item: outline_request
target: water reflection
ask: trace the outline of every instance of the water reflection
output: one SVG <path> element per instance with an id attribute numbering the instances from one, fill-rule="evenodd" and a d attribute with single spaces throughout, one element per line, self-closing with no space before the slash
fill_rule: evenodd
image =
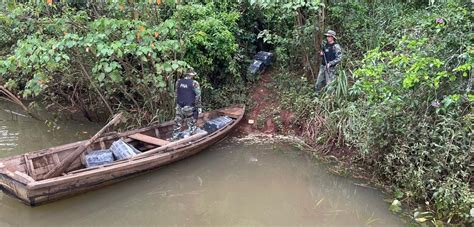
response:
<path id="1" fill-rule="evenodd" d="M 17 146 L 18 137 L 19 133 L 17 132 L 9 132 L 7 126 L 3 125 L 0 125 L 0 151 L 10 151 L 13 149 Z"/>
<path id="2" fill-rule="evenodd" d="M 22 113 L 18 107 L 10 103 L 0 102 L 0 157 L 6 157 L 31 151 L 72 142 L 83 139 L 89 138 L 100 128 L 99 124 L 90 122 L 79 118 L 76 120 L 60 121 L 56 123 L 58 127 L 54 129 L 47 126 L 45 122 L 36 120 Z"/>

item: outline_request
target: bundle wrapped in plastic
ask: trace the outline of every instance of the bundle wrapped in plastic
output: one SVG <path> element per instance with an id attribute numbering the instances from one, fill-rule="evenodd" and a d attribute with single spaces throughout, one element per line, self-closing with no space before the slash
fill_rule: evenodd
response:
<path id="1" fill-rule="evenodd" d="M 111 147 L 109 148 L 112 152 L 115 157 L 116 160 L 121 160 L 130 158 L 140 153 L 142 153 L 129 144 L 125 142 L 121 139 L 118 140 L 112 143 Z"/>
<path id="2" fill-rule="evenodd" d="M 274 57 L 273 53 L 262 51 L 260 51 L 256 54 L 255 59 L 261 61 L 265 66 L 269 66 L 273 63 Z"/>
<path id="3" fill-rule="evenodd" d="M 99 166 L 111 163 L 114 161 L 114 157 L 113 152 L 107 149 L 105 150 L 99 150 L 93 151 L 85 155 L 85 165 L 87 168 L 97 166 Z"/>
<path id="4" fill-rule="evenodd" d="M 262 61 L 256 60 L 254 60 L 252 64 L 249 66 L 248 70 L 249 74 L 254 75 L 255 75 L 261 71 L 263 70 L 263 66 L 264 66 Z"/>
<path id="5" fill-rule="evenodd" d="M 215 118 L 206 122 L 204 125 L 204 130 L 208 132 L 209 134 L 229 124 L 233 121 L 232 118 L 231 118 L 227 116 L 220 116 L 222 117 Z"/>
<path id="6" fill-rule="evenodd" d="M 206 130 L 204 130 L 200 128 L 196 128 L 193 133 L 190 129 L 189 129 L 182 131 L 177 134 L 177 139 L 181 139 L 186 138 L 192 135 L 204 132 Z"/>

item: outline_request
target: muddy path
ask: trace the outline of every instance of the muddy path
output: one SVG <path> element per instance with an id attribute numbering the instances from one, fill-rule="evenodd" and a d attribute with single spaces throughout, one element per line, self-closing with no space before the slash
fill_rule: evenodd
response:
<path id="1" fill-rule="evenodd" d="M 245 134 L 267 134 L 272 135 L 281 133 L 286 134 L 290 131 L 296 130 L 293 126 L 294 120 L 294 114 L 281 108 L 281 106 L 278 102 L 278 92 L 271 88 L 271 84 L 273 80 L 272 76 L 274 72 L 272 69 L 267 69 L 261 74 L 259 79 L 251 91 L 250 95 L 251 101 L 251 106 L 248 107 L 249 111 L 245 116 L 238 131 Z"/>

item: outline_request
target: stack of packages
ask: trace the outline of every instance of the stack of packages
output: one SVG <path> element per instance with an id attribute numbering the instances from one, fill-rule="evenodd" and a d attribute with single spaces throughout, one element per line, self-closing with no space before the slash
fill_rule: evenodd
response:
<path id="1" fill-rule="evenodd" d="M 251 75 L 255 75 L 259 73 L 272 64 L 274 60 L 274 56 L 273 53 L 263 51 L 259 51 L 255 56 L 255 58 L 252 64 L 249 66 L 248 71 Z"/>
<path id="2" fill-rule="evenodd" d="M 109 149 L 90 152 L 89 154 L 85 155 L 85 164 L 87 168 L 97 166 L 99 166 L 111 163 L 117 160 L 121 160 L 130 158 L 140 153 L 137 149 L 120 139 L 114 142 Z"/>
<path id="3" fill-rule="evenodd" d="M 122 140 L 120 138 L 120 140 L 113 142 L 113 143 L 109 149 L 111 150 L 116 159 L 116 160 L 120 160 L 127 159 L 141 153 L 141 152 L 136 149 L 132 146 L 126 143 Z"/>
<path id="4" fill-rule="evenodd" d="M 104 150 L 101 150 L 93 151 L 86 155 L 85 158 L 85 163 L 86 167 L 91 167 L 98 166 L 106 164 L 111 163 L 114 161 L 114 157 L 112 152 L 108 149 Z"/>

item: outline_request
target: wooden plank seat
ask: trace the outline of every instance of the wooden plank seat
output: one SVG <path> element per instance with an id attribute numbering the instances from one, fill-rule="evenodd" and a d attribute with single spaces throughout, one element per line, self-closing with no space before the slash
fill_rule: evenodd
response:
<path id="1" fill-rule="evenodd" d="M 136 134 L 129 135 L 128 137 L 133 139 L 141 141 L 147 143 L 159 146 L 163 146 L 171 142 L 165 140 L 154 137 L 139 133 L 134 133 Z"/>

